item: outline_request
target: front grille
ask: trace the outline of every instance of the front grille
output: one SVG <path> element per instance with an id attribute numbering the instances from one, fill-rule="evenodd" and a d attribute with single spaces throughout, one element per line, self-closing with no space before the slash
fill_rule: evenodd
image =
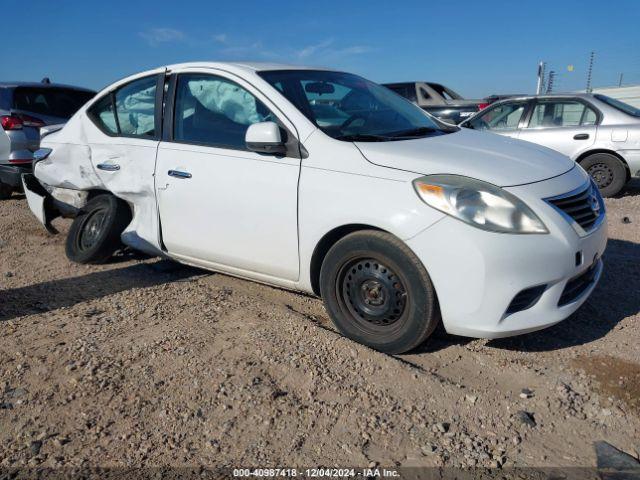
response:
<path id="1" fill-rule="evenodd" d="M 582 189 L 576 193 L 572 192 L 566 195 L 547 199 L 547 201 L 566 216 L 575 221 L 586 233 L 595 225 L 599 218 L 603 213 L 603 205 L 596 187 L 590 183 L 587 187 Z"/>
<path id="2" fill-rule="evenodd" d="M 525 310 L 533 306 L 537 302 L 544 292 L 546 288 L 546 284 L 534 287 L 528 288 L 519 292 L 513 299 L 506 310 L 506 316 L 520 311 Z"/>
<path id="3" fill-rule="evenodd" d="M 578 298 L 594 283 L 597 271 L 598 261 L 596 261 L 588 270 L 568 281 L 558 302 L 558 306 L 564 306 L 574 301 Z"/>

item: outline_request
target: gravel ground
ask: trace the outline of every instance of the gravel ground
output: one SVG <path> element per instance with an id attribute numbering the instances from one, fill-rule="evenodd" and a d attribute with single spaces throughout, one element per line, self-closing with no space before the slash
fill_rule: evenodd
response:
<path id="1" fill-rule="evenodd" d="M 21 195 L 0 204 L 0 467 L 35 466 L 271 466 L 288 467 L 319 466 L 595 466 L 594 441 L 604 440 L 637 458 L 640 453 L 640 313 L 640 182 L 636 181 L 622 198 L 607 200 L 610 238 L 602 281 L 586 305 L 568 320 L 545 331 L 500 341 L 472 340 L 438 333 L 418 351 L 402 356 L 387 356 L 342 338 L 333 329 L 320 300 L 222 275 L 181 266 L 168 261 L 126 254 L 101 267 L 71 264 L 64 255 L 64 235 L 48 235 L 31 215 Z M 70 222 L 59 219 L 55 224 L 64 233 Z"/>

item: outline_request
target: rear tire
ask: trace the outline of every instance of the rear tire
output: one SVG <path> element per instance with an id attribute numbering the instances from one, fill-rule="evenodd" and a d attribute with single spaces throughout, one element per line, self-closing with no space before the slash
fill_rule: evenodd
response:
<path id="1" fill-rule="evenodd" d="M 439 312 L 434 288 L 424 267 L 415 254 L 401 241 L 388 233 L 372 230 L 353 232 L 340 240 L 328 251 L 322 265 L 320 275 L 320 291 L 327 310 L 338 330 L 346 337 L 380 351 L 392 354 L 404 353 L 423 343 L 439 324 Z"/>
<path id="2" fill-rule="evenodd" d="M 10 199 L 13 189 L 10 185 L 0 182 L 0 200 Z"/>
<path id="3" fill-rule="evenodd" d="M 131 220 L 131 212 L 126 202 L 111 195 L 101 194 L 90 200 L 75 219 L 70 228 L 66 243 L 66 255 L 71 261 L 84 264 L 96 264 L 103 263 L 108 259 L 119 249 L 123 246 L 120 236 Z"/>
<path id="4" fill-rule="evenodd" d="M 619 158 L 611 154 L 605 153 L 595 153 L 584 158 L 580 164 L 594 180 L 598 187 L 603 197 L 612 197 L 619 193 L 623 188 L 627 181 L 627 172 L 625 166 Z"/>

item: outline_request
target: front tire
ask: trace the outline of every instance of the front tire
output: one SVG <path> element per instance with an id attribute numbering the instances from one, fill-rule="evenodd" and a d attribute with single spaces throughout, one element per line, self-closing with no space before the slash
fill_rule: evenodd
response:
<path id="1" fill-rule="evenodd" d="M 127 204 L 122 200 L 111 195 L 103 194 L 91 199 L 76 218 L 72 224 L 67 237 L 66 246 L 66 255 L 71 261 L 84 264 L 96 264 L 103 263 L 122 247 L 120 235 L 131 221 L 131 213 Z"/>
<path id="2" fill-rule="evenodd" d="M 349 234 L 334 244 L 325 257 L 320 271 L 320 290 L 326 308 L 335 325 L 344 336 L 382 352 L 393 354 L 403 353 L 413 349 L 425 341 L 435 329 L 439 322 L 439 314 L 435 292 L 430 279 L 423 265 L 413 252 L 401 241 L 388 233 L 372 230 L 365 230 Z"/>
<path id="3" fill-rule="evenodd" d="M 580 164 L 594 180 L 598 187 L 603 197 L 612 197 L 619 193 L 627 182 L 627 172 L 625 166 L 619 158 L 611 154 L 605 153 L 597 153 L 588 156 L 581 161 Z"/>

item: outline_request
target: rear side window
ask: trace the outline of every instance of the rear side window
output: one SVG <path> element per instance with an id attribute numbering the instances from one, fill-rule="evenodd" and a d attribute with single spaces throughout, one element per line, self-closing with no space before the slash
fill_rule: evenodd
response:
<path id="1" fill-rule="evenodd" d="M 155 138 L 157 129 L 155 110 L 157 75 L 136 80 L 125 85 L 105 96 L 90 108 L 89 114 L 92 119 L 101 130 L 109 135 L 116 135 L 146 138 Z"/>
<path id="2" fill-rule="evenodd" d="M 81 107 L 95 95 L 93 92 L 87 92 L 73 89 L 49 87 L 50 88 L 26 87 L 17 87 L 14 91 L 12 106 L 13 109 L 41 115 L 57 117 L 64 119 L 69 119 Z"/>
<path id="3" fill-rule="evenodd" d="M 595 125 L 597 118 L 596 113 L 581 102 L 564 100 L 562 101 L 550 101 L 538 102 L 535 107 L 529 122 L 529 128 L 574 127 L 584 125 Z"/>

